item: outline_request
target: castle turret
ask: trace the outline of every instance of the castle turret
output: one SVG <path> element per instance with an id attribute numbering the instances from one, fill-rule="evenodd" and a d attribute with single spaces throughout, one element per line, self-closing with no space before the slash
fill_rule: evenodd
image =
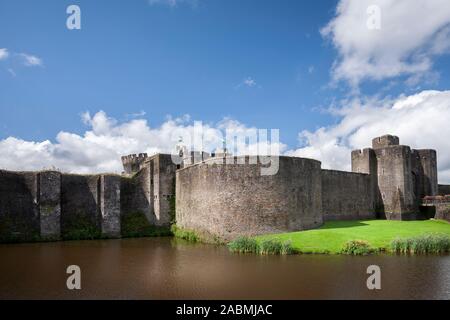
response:
<path id="1" fill-rule="evenodd" d="M 437 190 L 437 180 L 436 157 L 435 152 L 429 150 L 421 151 L 414 151 L 408 146 L 400 145 L 400 141 L 397 136 L 389 135 L 385 135 L 372 140 L 372 148 L 352 152 L 352 171 L 355 172 L 370 174 L 372 183 L 374 199 L 374 205 L 377 213 L 382 213 L 388 219 L 398 220 L 403 219 L 410 219 L 414 217 L 418 210 L 418 205 L 421 194 Z M 422 158 L 427 159 L 422 161 Z M 431 177 L 429 180 L 427 176 Z"/>
<path id="2" fill-rule="evenodd" d="M 135 173 L 139 171 L 140 170 L 143 163 L 147 160 L 148 156 L 146 153 L 141 153 L 139 154 L 133 154 L 125 156 L 124 155 L 121 159 L 123 164 L 124 170 L 124 174 L 130 175 Z"/>
<path id="3" fill-rule="evenodd" d="M 379 149 L 391 146 L 397 146 L 400 144 L 399 141 L 399 137 L 391 135 L 386 135 L 372 139 L 372 145 L 373 149 Z"/>
<path id="4" fill-rule="evenodd" d="M 418 210 L 418 206 L 414 192 L 414 188 L 411 161 L 411 150 L 409 146 L 388 144 L 383 147 L 379 147 L 375 152 L 377 159 L 377 174 L 378 186 L 386 218 L 393 220 L 406 220 L 413 219 Z"/>

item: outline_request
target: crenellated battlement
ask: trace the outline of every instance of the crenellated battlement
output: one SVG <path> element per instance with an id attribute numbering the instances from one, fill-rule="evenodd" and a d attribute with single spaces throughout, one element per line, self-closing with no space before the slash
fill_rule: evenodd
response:
<path id="1" fill-rule="evenodd" d="M 398 146 L 400 143 L 399 137 L 391 135 L 386 135 L 372 139 L 372 145 L 373 149 L 386 148 L 384 147 L 394 146 Z"/>
<path id="2" fill-rule="evenodd" d="M 138 154 L 131 154 L 126 156 L 122 156 L 121 158 L 124 169 L 124 173 L 129 175 L 137 172 L 141 169 L 141 165 L 148 159 L 148 157 L 147 153 L 142 153 Z"/>

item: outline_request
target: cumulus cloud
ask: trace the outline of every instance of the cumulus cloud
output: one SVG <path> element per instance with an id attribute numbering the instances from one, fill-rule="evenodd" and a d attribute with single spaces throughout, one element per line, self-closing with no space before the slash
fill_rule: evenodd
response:
<path id="1" fill-rule="evenodd" d="M 416 149 L 425 149 L 429 148 L 436 149 L 438 153 L 438 159 L 439 181 L 443 183 L 450 183 L 450 129 L 449 122 L 450 116 L 450 91 L 425 91 L 409 96 L 401 96 L 395 99 L 359 99 L 348 102 L 348 107 L 332 110 L 340 120 L 335 126 L 323 127 L 313 132 L 309 131 L 304 131 L 298 136 L 304 145 L 300 149 L 288 151 L 286 154 L 317 159 L 322 161 L 322 167 L 343 170 L 350 170 L 351 164 L 350 152 L 355 149 L 370 147 L 372 138 L 386 134 L 393 134 L 399 136 L 402 144 L 408 145 Z"/>
<path id="2" fill-rule="evenodd" d="M 344 80 L 349 82 L 352 87 L 357 88 L 362 80 L 380 80 L 402 76 L 412 77 L 410 81 L 416 83 L 421 77 L 436 77 L 433 67 L 433 59 L 438 55 L 448 53 L 450 48 L 450 2 L 446 0 L 340 0 L 336 10 L 336 16 L 320 31 L 324 38 L 330 39 L 337 50 L 339 55 L 334 64 L 332 71 L 334 81 Z M 371 19 L 379 17 L 379 30 L 376 22 L 373 26 Z"/>
<path id="3" fill-rule="evenodd" d="M 4 60 L 8 58 L 9 54 L 8 50 L 5 48 L 0 48 L 0 60 Z"/>
<path id="4" fill-rule="evenodd" d="M 36 142 L 10 137 L 0 141 L 0 168 L 11 170 L 38 170 L 46 168 L 56 168 L 66 172 L 88 173 L 109 172 L 121 173 L 122 167 L 120 157 L 127 154 L 144 152 L 149 154 L 174 152 L 179 137 L 183 137 L 183 144 L 191 145 L 196 140 L 203 139 L 202 150 L 212 152 L 217 148 L 222 147 L 226 132 L 233 134 L 250 135 L 255 132 L 256 128 L 248 127 L 237 121 L 230 119 L 225 119 L 215 125 L 192 122 L 189 117 L 169 119 L 160 126 L 152 129 L 144 119 L 138 119 L 122 122 L 110 117 L 105 112 L 101 111 L 92 116 L 89 112 L 83 113 L 81 117 L 83 122 L 89 129 L 82 135 L 61 131 L 56 137 L 55 142 L 47 141 Z M 257 154 L 259 141 L 253 143 L 245 140 L 237 143 L 237 154 L 244 153 Z M 282 151 L 286 149 L 285 145 L 276 142 L 272 144 Z M 187 137 L 194 141 L 187 141 Z M 202 130 L 198 131 L 200 125 Z"/>

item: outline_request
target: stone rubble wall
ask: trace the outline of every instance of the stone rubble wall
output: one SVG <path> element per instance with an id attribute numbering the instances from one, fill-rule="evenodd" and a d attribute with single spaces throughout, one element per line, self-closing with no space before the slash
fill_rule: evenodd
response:
<path id="1" fill-rule="evenodd" d="M 77 238 L 120 237 L 120 176 L 112 175 L 81 175 L 63 174 L 54 171 L 32 172 L 12 172 L 0 170 L 0 242 L 21 241 L 55 240 Z"/>
<path id="2" fill-rule="evenodd" d="M 245 164 L 238 164 L 240 157 L 236 157 L 232 165 L 229 161 L 212 159 L 178 170 L 176 176 L 176 218 L 177 226 L 184 229 L 193 230 L 205 237 L 212 239 L 229 240 L 239 236 L 252 236 L 262 234 L 287 232 L 311 229 L 321 226 L 323 222 L 322 211 L 322 194 L 321 165 L 319 161 L 307 159 L 287 157 L 279 157 L 279 172 L 274 175 L 261 175 L 261 163 L 251 164 L 251 157 L 246 157 Z"/>
<path id="3" fill-rule="evenodd" d="M 372 219 L 376 218 L 374 207 L 374 203 L 371 194 L 371 177 L 367 174 L 346 172 L 331 170 L 322 170 L 322 208 L 325 221 L 336 220 L 355 220 Z"/>

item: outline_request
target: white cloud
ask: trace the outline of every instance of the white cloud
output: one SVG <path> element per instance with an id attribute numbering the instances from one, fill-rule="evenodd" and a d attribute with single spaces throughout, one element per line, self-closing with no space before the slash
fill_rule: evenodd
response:
<path id="1" fill-rule="evenodd" d="M 22 60 L 24 65 L 29 67 L 36 66 L 43 66 L 43 62 L 42 59 L 36 56 L 24 53 L 20 53 L 19 56 L 20 56 Z"/>
<path id="2" fill-rule="evenodd" d="M 243 81 L 243 82 L 246 86 L 251 87 L 255 86 L 256 84 L 255 80 L 251 79 L 253 78 L 248 77 L 248 78 Z"/>
<path id="3" fill-rule="evenodd" d="M 425 91 L 409 96 L 401 96 L 396 99 L 386 100 L 367 99 L 363 101 L 358 100 L 350 101 L 350 106 L 332 111 L 341 118 L 339 123 L 333 126 L 321 128 L 313 132 L 303 131 L 299 136 L 304 143 L 304 148 L 288 151 L 287 154 L 317 159 L 322 161 L 322 167 L 327 168 L 345 170 L 351 170 L 351 150 L 370 147 L 372 138 L 386 134 L 393 134 L 399 136 L 402 144 L 408 145 L 416 149 L 425 149 L 430 148 L 438 150 L 439 181 L 443 183 L 450 183 L 450 127 L 449 123 L 450 115 L 450 91 Z"/>
<path id="4" fill-rule="evenodd" d="M 121 172 L 122 166 L 120 159 L 122 155 L 145 152 L 151 155 L 159 152 L 170 153 L 174 148 L 179 136 L 193 135 L 195 124 L 187 117 L 168 119 L 160 127 L 154 128 L 150 127 L 145 119 L 136 119 L 121 123 L 115 119 L 110 117 L 105 112 L 101 111 L 92 116 L 88 112 L 81 114 L 81 119 L 90 128 L 82 135 L 61 131 L 56 137 L 56 142 L 44 141 L 40 142 L 28 141 L 12 137 L 0 141 L 0 168 L 11 170 L 39 170 L 45 168 L 55 167 L 67 172 L 85 173 L 104 172 Z M 225 119 L 216 125 L 203 124 L 204 145 L 203 150 L 211 152 L 222 145 L 225 130 L 237 133 L 252 133 L 256 128 L 248 127 L 237 121 Z M 249 150 L 255 154 L 255 145 L 250 145 Z M 279 143 L 280 151 L 285 150 L 286 146 Z M 238 148 L 245 147 L 238 144 Z"/>
<path id="5" fill-rule="evenodd" d="M 0 48 L 0 60 L 4 60 L 8 58 L 9 54 L 8 50 L 5 48 Z"/>
<path id="6" fill-rule="evenodd" d="M 362 80 L 381 80 L 400 76 L 425 77 L 432 71 L 434 57 L 441 54 L 448 53 L 450 48 L 450 0 L 340 0 L 336 10 L 336 16 L 320 31 L 324 37 L 331 40 L 338 51 L 339 57 L 334 63 L 332 74 L 335 81 L 344 80 L 348 81 L 356 89 Z M 381 10 L 380 29 L 368 29 L 367 24 L 368 17 L 367 9 L 373 5 L 378 6 Z"/>
<path id="7" fill-rule="evenodd" d="M 398 135 L 402 143 L 418 149 L 423 148 L 432 148 L 438 150 L 439 179 L 441 183 L 450 183 L 450 139 L 450 127 L 447 122 L 450 117 L 450 91 L 424 91 L 414 95 L 382 100 L 370 99 L 349 101 L 344 108 L 330 110 L 339 118 L 339 122 L 333 126 L 321 128 L 313 132 L 304 131 L 298 136 L 304 143 L 304 147 L 294 150 L 285 151 L 287 146 L 279 142 L 280 153 L 321 160 L 323 168 L 350 170 L 351 161 L 350 156 L 352 150 L 370 146 L 372 138 L 388 133 Z M 159 127 L 151 128 L 145 119 L 135 119 L 124 122 L 120 122 L 101 111 L 93 115 L 86 112 L 81 117 L 83 122 L 88 126 L 88 130 L 82 135 L 62 131 L 56 137 L 55 142 L 46 141 L 36 142 L 10 137 L 0 141 L 0 168 L 11 170 L 38 170 L 44 168 L 55 167 L 64 171 L 84 173 L 103 172 L 121 172 L 122 168 L 120 157 L 127 154 L 145 152 L 149 154 L 160 152 L 170 153 L 179 137 L 188 133 L 193 136 L 195 124 L 188 116 L 174 119 L 170 118 Z M 250 135 L 257 129 L 245 125 L 233 119 L 224 119 L 215 125 L 203 124 L 204 150 L 211 152 L 222 145 L 225 130 L 234 134 Z M 244 144 L 238 141 L 237 152 L 255 154 L 258 145 L 247 140 Z"/>
<path id="8" fill-rule="evenodd" d="M 236 87 L 237 88 L 241 88 L 239 87 L 245 86 L 250 88 L 255 87 L 262 88 L 257 83 L 252 77 L 247 77 L 239 83 Z"/>

